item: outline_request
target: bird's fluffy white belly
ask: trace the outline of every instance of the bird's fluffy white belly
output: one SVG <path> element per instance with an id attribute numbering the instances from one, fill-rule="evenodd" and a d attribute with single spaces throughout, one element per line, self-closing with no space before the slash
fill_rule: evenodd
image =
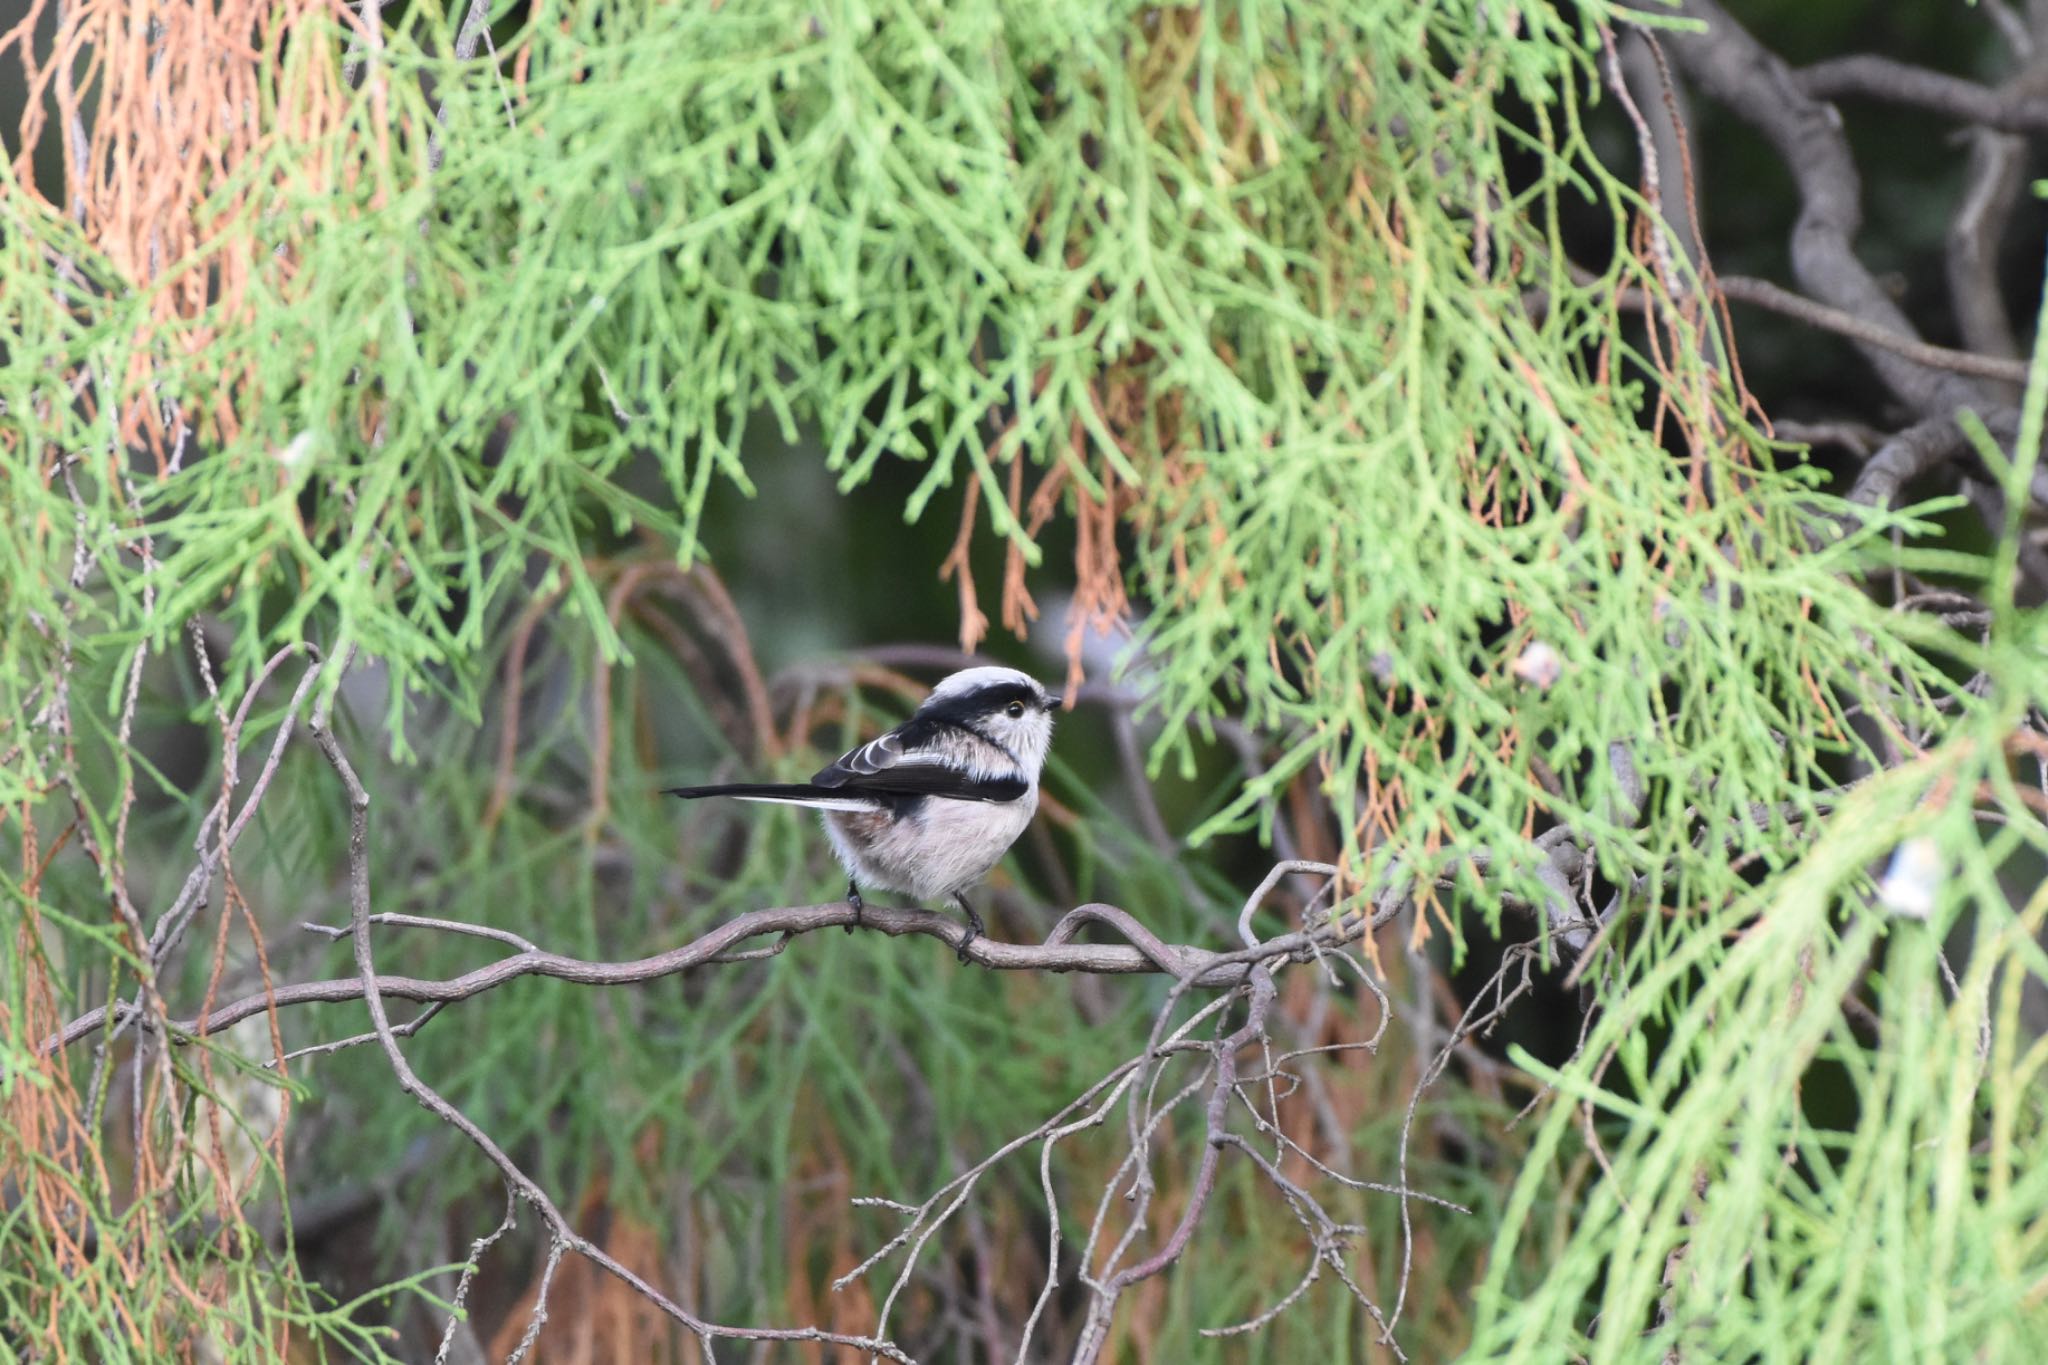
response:
<path id="1" fill-rule="evenodd" d="M 1036 790 L 1015 801 L 998 803 L 927 798 L 913 815 L 893 820 L 887 812 L 822 812 L 823 824 L 839 858 L 854 881 L 868 888 L 904 892 L 923 902 L 944 898 L 972 885 L 988 873 L 1017 839 L 1036 812 Z"/>

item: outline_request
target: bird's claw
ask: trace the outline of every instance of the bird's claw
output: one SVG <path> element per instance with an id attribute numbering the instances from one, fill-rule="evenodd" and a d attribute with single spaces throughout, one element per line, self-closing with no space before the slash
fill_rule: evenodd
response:
<path id="1" fill-rule="evenodd" d="M 968 922 L 968 932 L 956 947 L 956 957 L 963 966 L 969 961 L 969 948 L 974 941 L 985 934 L 985 927 L 981 918 L 964 897 L 956 894 L 953 898 L 953 903 L 964 915 Z"/>
<path id="2" fill-rule="evenodd" d="M 849 881 L 845 900 L 853 911 L 853 920 L 843 926 L 845 932 L 850 935 L 856 927 L 864 925 L 864 902 L 856 886 Z"/>

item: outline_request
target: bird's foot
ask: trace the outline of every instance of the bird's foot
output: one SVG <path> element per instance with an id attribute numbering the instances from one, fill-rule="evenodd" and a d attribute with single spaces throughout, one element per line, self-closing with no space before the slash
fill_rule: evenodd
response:
<path id="1" fill-rule="evenodd" d="M 965 916 L 969 922 L 968 932 L 958 945 L 956 951 L 957 960 L 964 966 L 969 960 L 969 948 L 976 939 L 985 935 L 985 925 L 978 914 L 963 896 L 954 896 L 954 903 Z"/>
<path id="2" fill-rule="evenodd" d="M 843 926 L 847 934 L 853 933 L 856 926 L 864 926 L 864 902 L 858 890 L 857 885 L 849 881 L 845 900 L 854 912 L 853 921 Z"/>

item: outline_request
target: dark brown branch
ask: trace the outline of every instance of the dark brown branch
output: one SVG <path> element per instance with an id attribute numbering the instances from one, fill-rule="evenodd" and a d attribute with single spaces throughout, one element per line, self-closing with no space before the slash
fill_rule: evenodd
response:
<path id="1" fill-rule="evenodd" d="M 1945 235 L 1946 275 L 1951 303 L 1964 346 L 1979 353 L 2017 358 L 2021 353 L 2000 281 L 2000 248 L 2024 190 L 2030 146 L 2026 137 L 1979 126 L 1969 131 L 1970 158 L 1963 193 Z M 2037 43 L 2016 20 L 2006 31 L 2007 44 L 2023 58 L 2019 69 L 1997 89 L 2000 99 L 2041 101 L 2048 93 L 2048 44 Z M 2038 26 L 2045 18 L 2037 5 L 2033 17 Z M 2016 404 L 2019 394 L 2007 391 L 2005 400 Z"/>
<path id="2" fill-rule="evenodd" d="M 1971 448 L 1969 438 L 1953 417 L 1942 416 L 1926 419 L 1891 436 L 1871 457 L 1857 476 L 1849 497 L 1853 502 L 1869 506 L 1890 507 L 1903 487 L 1946 462 L 1966 456 Z"/>
<path id="3" fill-rule="evenodd" d="M 1782 440 L 1819 447 L 1837 447 L 1860 459 L 1867 459 L 1887 438 L 1886 433 L 1878 428 L 1857 420 L 1845 418 L 1809 422 L 1780 418 L 1773 421 L 1773 433 Z"/>
<path id="4" fill-rule="evenodd" d="M 1763 279 L 1734 276 L 1717 278 L 1715 282 L 1728 298 L 1764 308 L 1900 356 L 1928 368 L 2015 385 L 2024 385 L 2029 367 L 2024 361 L 1941 347 L 1894 333 L 1845 311 L 1815 301 Z"/>
<path id="5" fill-rule="evenodd" d="M 1855 253 L 1854 241 L 1861 224 L 1860 179 L 1836 110 L 1806 92 L 1790 67 L 1751 35 L 1713 0 L 1682 0 L 1681 14 L 1704 23 L 1706 32 L 1671 34 L 1667 49 L 1689 77 L 1707 93 L 1754 126 L 1771 142 L 1795 180 L 1802 206 L 1790 240 L 1793 274 L 1806 294 L 1892 336 L 1920 341 L 1909 320 Z M 1922 416 L 1950 413 L 1962 407 L 1992 408 L 1978 388 L 1962 378 L 1904 358 L 1891 349 L 1864 341 L 1864 355 L 1889 388 Z"/>
<path id="6" fill-rule="evenodd" d="M 2005 93 L 1968 80 L 1878 55 L 1859 54 L 1826 60 L 1794 71 L 1793 78 L 1800 91 L 1813 99 L 1830 101 L 1846 97 L 1858 97 L 1926 109 L 1957 120 L 2011 133 L 2048 132 L 2048 99 Z"/>
<path id="7" fill-rule="evenodd" d="M 2021 353 L 2005 303 L 1999 277 L 2000 248 L 2024 186 L 2029 147 L 2024 138 L 1979 129 L 1971 134 L 1969 165 L 1964 191 L 1947 231 L 1945 241 L 1945 271 L 1951 304 L 1963 342 L 1973 353 L 2017 358 Z M 2016 403 L 2018 395 L 2009 391 L 2002 397 Z"/>
<path id="8" fill-rule="evenodd" d="M 1935 345 L 1893 332 L 1846 311 L 1816 301 L 1767 280 L 1738 276 L 1715 276 L 1713 282 L 1728 299 L 1760 307 L 1896 355 L 1930 369 L 2012 385 L 2024 384 L 2028 369 L 2025 361 Z M 1615 295 L 1620 306 L 1634 310 L 1646 309 L 1650 302 L 1642 290 L 1628 287 Z M 1526 290 L 1522 302 L 1533 317 L 1542 315 L 1550 304 L 1544 290 Z M 1568 267 L 1570 277 L 1581 285 L 1594 283 L 1598 277 L 1574 264 Z M 1995 410 L 2000 404 L 1978 404 Z"/>

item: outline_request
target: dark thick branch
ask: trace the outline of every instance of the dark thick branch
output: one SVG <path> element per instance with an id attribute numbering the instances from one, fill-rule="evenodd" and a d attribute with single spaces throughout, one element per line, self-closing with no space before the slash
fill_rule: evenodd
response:
<path id="1" fill-rule="evenodd" d="M 1945 416 L 1926 419 L 1891 436 L 1867 461 L 1854 483 L 1850 495 L 1851 501 L 1868 506 L 1890 507 L 1903 487 L 1948 461 L 1967 458 L 1971 443 L 1963 428 L 1953 419 Z"/>
<path id="2" fill-rule="evenodd" d="M 1954 119 L 2012 133 L 2048 131 L 2048 99 L 2008 94 L 1958 77 L 1876 55 L 1853 55 L 1819 62 L 1792 73 L 1798 89 L 1811 98 L 1830 101 L 1846 97 L 1858 97 L 1927 109 Z"/>
<path id="3" fill-rule="evenodd" d="M 1946 234 L 1946 272 L 1950 298 L 1963 343 L 1972 351 L 2017 358 L 2021 353 L 2000 276 L 2001 245 L 2023 194 L 2031 148 L 2028 138 L 1981 126 L 1969 130 L 1969 167 L 1963 192 Z M 2023 59 L 2019 67 L 1995 92 L 2004 102 L 2031 101 L 2048 107 L 2048 45 L 2040 42 L 2010 13 L 1992 4 L 1986 14 L 2007 16 L 2006 42 Z M 2048 19 L 2038 4 L 2033 7 L 2032 22 L 2038 30 Z M 2019 394 L 2009 390 L 2002 397 L 2017 404 Z"/>
<path id="4" fill-rule="evenodd" d="M 1860 224 L 1860 180 L 1837 112 L 1808 93 L 1790 67 L 1753 37 L 1713 0 L 1683 0 L 1682 13 L 1707 25 L 1704 33 L 1674 34 L 1665 41 L 1684 72 L 1707 93 L 1754 126 L 1772 143 L 1796 182 L 1802 207 L 1791 236 L 1793 274 L 1806 294 L 1898 338 L 1921 340 L 1906 316 L 1853 251 Z M 1987 412 L 1997 406 L 1972 382 L 1905 359 L 1888 348 L 1861 342 L 1862 353 L 1888 386 L 1922 417 L 1952 413 L 1965 406 Z"/>

